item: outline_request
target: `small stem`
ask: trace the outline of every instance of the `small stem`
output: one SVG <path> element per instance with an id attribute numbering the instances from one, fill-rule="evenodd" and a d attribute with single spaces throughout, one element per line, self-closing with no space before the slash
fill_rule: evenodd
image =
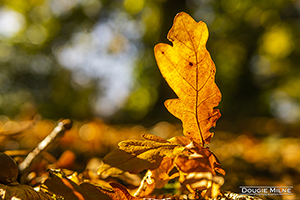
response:
<path id="1" fill-rule="evenodd" d="M 139 197 L 142 191 L 142 190 L 146 189 L 144 188 L 148 186 L 144 183 L 146 183 L 146 180 L 148 176 L 148 170 L 147 172 L 141 181 L 139 188 L 137 190 L 133 196 L 135 197 Z"/>
<path id="2" fill-rule="evenodd" d="M 43 151 L 59 136 L 62 136 L 66 130 L 67 130 L 71 129 L 72 125 L 72 124 L 71 120 L 67 119 L 61 120 L 58 124 L 48 136 L 38 144 L 34 150 L 29 153 L 26 157 L 19 165 L 19 167 L 20 173 L 24 172 L 42 152 Z"/>

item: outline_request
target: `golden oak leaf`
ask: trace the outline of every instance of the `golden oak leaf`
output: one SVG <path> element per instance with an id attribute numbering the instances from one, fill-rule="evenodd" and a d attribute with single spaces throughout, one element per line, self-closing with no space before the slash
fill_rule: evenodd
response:
<path id="1" fill-rule="evenodd" d="M 103 159 L 103 163 L 100 167 L 97 172 L 102 178 L 105 178 L 109 176 L 119 175 L 122 174 L 127 171 L 128 172 L 136 174 L 146 169 L 153 169 L 158 168 L 162 159 L 162 157 L 161 156 L 151 157 L 150 160 L 140 158 L 136 155 L 134 155 L 130 154 L 123 150 L 117 149 L 116 149 L 107 154 Z"/>
<path id="2" fill-rule="evenodd" d="M 142 159 L 145 159 L 151 161 L 149 162 L 154 162 L 154 159 L 155 161 L 157 157 L 166 157 L 164 156 L 170 157 L 174 157 L 182 153 L 182 151 L 186 148 L 182 145 L 168 142 L 169 143 L 164 143 L 145 140 L 147 141 L 133 140 L 126 140 L 128 141 L 123 141 L 118 144 L 119 145 L 119 149 L 123 150 Z"/>
<path id="3" fill-rule="evenodd" d="M 191 143 L 191 140 L 186 137 L 182 136 L 177 136 L 173 137 L 167 140 L 171 143 L 180 144 L 184 146 L 185 146 Z"/>
<path id="4" fill-rule="evenodd" d="M 154 141 L 163 143 L 167 143 L 168 141 L 158 136 L 150 134 L 144 133 L 143 135 L 142 133 L 142 138 L 144 138 L 146 140 Z"/>
<path id="5" fill-rule="evenodd" d="M 119 143 L 119 149 L 113 151 L 106 155 L 103 159 L 103 163 L 98 170 L 98 174 L 104 176 L 116 175 L 121 174 L 126 171 L 132 173 L 138 173 L 146 169 L 150 169 L 153 170 L 159 167 L 164 156 L 165 157 L 174 157 L 181 154 L 185 148 L 183 145 L 169 142 L 168 141 L 156 142 L 156 140 L 147 140 L 143 141 L 137 140 L 127 140 Z M 147 136 L 143 138 L 146 138 L 151 136 Z"/>
<path id="6" fill-rule="evenodd" d="M 156 45 L 154 49 L 155 57 L 160 70 L 164 78 L 179 98 L 165 101 L 166 108 L 175 116 L 183 122 L 184 135 L 190 139 L 203 145 L 208 144 L 213 135 L 210 131 L 211 127 L 215 126 L 217 120 L 221 115 L 218 109 L 214 109 L 219 103 L 221 99 L 221 94 L 215 82 L 215 76 L 216 68 L 206 48 L 206 44 L 208 37 L 208 30 L 206 24 L 201 21 L 197 23 L 194 19 L 184 12 L 182 12 L 176 15 L 173 25 L 168 34 L 167 38 L 174 44 L 170 45 L 161 43 Z"/>

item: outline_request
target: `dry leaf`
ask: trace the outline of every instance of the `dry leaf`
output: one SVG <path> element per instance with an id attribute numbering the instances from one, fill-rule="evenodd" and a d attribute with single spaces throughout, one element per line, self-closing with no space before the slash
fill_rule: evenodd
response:
<path id="1" fill-rule="evenodd" d="M 127 140 L 128 141 L 123 141 L 118 144 L 120 149 L 125 151 L 133 155 L 137 155 L 137 157 L 148 160 L 151 162 L 155 162 L 156 158 L 159 157 L 163 157 L 165 156 L 170 157 L 174 157 L 178 155 L 184 150 L 184 146 L 178 144 L 167 142 L 169 143 L 164 143 L 152 141 Z"/>
<path id="2" fill-rule="evenodd" d="M 110 184 L 112 188 L 113 189 L 101 187 L 100 186 L 96 186 L 90 183 L 83 183 L 79 186 L 90 196 L 91 199 L 107 200 L 140 200 L 140 198 L 134 197 L 131 195 L 123 185 L 116 183 L 110 183 Z"/>
<path id="3" fill-rule="evenodd" d="M 158 136 L 150 134 L 144 133 L 143 135 L 142 133 L 142 138 L 144 138 L 146 140 L 154 141 L 163 143 L 167 143 L 168 141 Z"/>
<path id="4" fill-rule="evenodd" d="M 126 171 L 133 173 L 138 173 L 146 169 L 150 169 L 153 170 L 159 167 L 163 157 L 174 157 L 181 154 L 185 148 L 183 145 L 169 142 L 163 143 L 150 140 L 141 141 L 137 140 L 127 140 L 119 143 L 119 149 L 113 151 L 106 155 L 103 159 L 103 163 L 98 170 L 98 174 L 102 176 L 102 177 L 121 174 Z"/>
<path id="5" fill-rule="evenodd" d="M 224 178 L 220 176 L 214 176 L 212 173 L 208 172 L 192 172 L 194 173 L 189 173 L 186 175 L 184 175 L 184 180 L 182 183 L 185 187 L 189 189 L 190 193 L 195 191 L 195 189 L 201 190 L 199 191 L 203 190 L 202 195 L 203 196 L 211 198 L 217 197 L 220 193 L 220 188 L 224 183 Z"/>
<path id="6" fill-rule="evenodd" d="M 135 173 L 136 174 L 146 169 L 153 169 L 157 168 L 160 164 L 162 157 L 151 158 L 152 163 L 149 161 L 130 154 L 125 151 L 118 149 L 116 149 L 107 154 L 103 159 L 103 163 L 100 167 L 97 172 L 102 178 L 105 178 L 109 176 L 112 176 L 121 174 L 127 171 L 131 173 Z"/>
<path id="7" fill-rule="evenodd" d="M 14 184 L 8 185 L 0 184 L 0 199 L 9 200 L 13 199 L 30 200 L 41 200 L 39 199 L 46 200 L 52 200 L 51 196 L 46 194 L 42 192 L 38 192 L 36 191 L 31 187 L 30 186 L 17 183 L 12 183 Z"/>
<path id="8" fill-rule="evenodd" d="M 165 105 L 172 114 L 182 120 L 183 123 L 184 135 L 190 139 L 203 145 L 208 144 L 213 135 L 209 130 L 216 125 L 216 121 L 221 115 L 218 109 L 214 109 L 219 103 L 221 99 L 221 94 L 215 82 L 215 76 L 216 68 L 206 48 L 206 44 L 208 37 L 208 29 L 204 22 L 197 22 L 186 13 L 182 12 L 175 17 L 173 26 L 169 32 L 167 38 L 171 41 L 173 45 L 164 44 L 160 43 L 155 46 L 154 51 L 156 60 L 162 75 L 179 98 L 165 101 Z"/>
<path id="9" fill-rule="evenodd" d="M 190 144 L 185 147 L 190 150 L 191 154 L 189 155 L 179 155 L 179 156 L 175 158 L 175 164 L 180 170 L 181 171 L 185 173 L 202 172 L 210 172 L 214 175 L 216 175 L 216 171 L 221 174 L 225 176 L 225 172 L 221 167 L 218 160 L 217 159 L 214 154 L 210 151 L 208 147 L 204 148 L 200 146 L 193 142 L 190 143 Z"/>
<path id="10" fill-rule="evenodd" d="M 48 190 L 59 196 L 65 197 L 63 198 L 66 200 L 90 200 L 90 198 L 85 192 L 82 188 L 81 188 L 75 183 L 69 179 L 67 178 L 55 176 L 46 180 L 44 184 L 47 186 Z"/>
<path id="11" fill-rule="evenodd" d="M 167 140 L 171 143 L 180 144 L 184 146 L 185 146 L 191 143 L 191 140 L 186 137 L 182 136 L 177 136 L 173 137 Z"/>
<path id="12" fill-rule="evenodd" d="M 165 157 L 158 168 L 154 170 L 148 170 L 146 176 L 145 184 L 145 189 L 142 191 L 141 192 L 139 196 L 143 197 L 146 196 L 150 195 L 155 188 L 161 188 L 170 180 L 176 177 L 174 176 L 169 176 L 170 171 L 174 168 L 174 158 Z"/>
<path id="13" fill-rule="evenodd" d="M 123 185 L 116 183 L 110 183 L 110 184 L 113 188 L 116 193 L 116 196 L 111 200 L 122 200 L 120 199 L 125 200 L 142 200 L 142 199 L 135 197 L 132 196 Z"/>
<path id="14" fill-rule="evenodd" d="M 79 185 L 83 190 L 85 193 L 89 195 L 89 196 L 92 200 L 97 199 L 105 200 L 109 200 L 113 199 L 112 196 L 115 196 L 115 191 L 113 191 L 113 189 L 97 186 L 94 185 L 90 183 L 86 182 Z"/>

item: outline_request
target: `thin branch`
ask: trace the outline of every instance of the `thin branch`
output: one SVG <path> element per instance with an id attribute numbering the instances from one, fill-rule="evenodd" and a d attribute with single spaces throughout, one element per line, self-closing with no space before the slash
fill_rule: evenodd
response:
<path id="1" fill-rule="evenodd" d="M 53 142 L 57 137 L 62 136 L 65 132 L 67 130 L 71 129 L 72 125 L 72 124 L 71 120 L 67 119 L 63 119 L 65 120 L 61 120 L 58 124 L 48 136 L 37 145 L 35 149 L 30 152 L 27 156 L 19 165 L 20 174 L 21 173 L 22 173 L 27 169 L 30 167 L 33 162 L 49 145 L 53 143 Z"/>

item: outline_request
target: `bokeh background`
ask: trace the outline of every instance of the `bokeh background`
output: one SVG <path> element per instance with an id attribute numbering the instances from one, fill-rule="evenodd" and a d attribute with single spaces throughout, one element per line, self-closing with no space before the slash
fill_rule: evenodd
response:
<path id="1" fill-rule="evenodd" d="M 102 156 L 110 150 L 122 139 L 137 138 L 144 132 L 150 132 L 166 138 L 181 134 L 180 121 L 174 117 L 165 109 L 163 102 L 167 99 L 177 97 L 162 78 L 155 61 L 153 51 L 154 45 L 160 42 L 168 43 L 166 36 L 172 25 L 174 16 L 179 12 L 184 11 L 188 13 L 197 21 L 204 21 L 208 26 L 210 34 L 207 47 L 217 67 L 216 81 L 222 93 L 222 100 L 219 107 L 222 114 L 215 130 L 215 136 L 212 140 L 211 149 L 216 154 L 227 173 L 224 189 L 239 192 L 239 185 L 285 185 L 294 187 L 294 193 L 299 193 L 300 189 L 300 42 L 300 0 L 117 0 L 0 0 L 0 138 L 2 151 L 34 148 L 37 143 L 47 135 L 57 120 L 61 118 L 71 118 L 76 122 L 73 130 L 63 138 L 60 150 L 71 149 L 77 155 L 77 159 L 87 160 L 93 156 Z M 34 124 L 34 128 L 24 130 Z"/>

